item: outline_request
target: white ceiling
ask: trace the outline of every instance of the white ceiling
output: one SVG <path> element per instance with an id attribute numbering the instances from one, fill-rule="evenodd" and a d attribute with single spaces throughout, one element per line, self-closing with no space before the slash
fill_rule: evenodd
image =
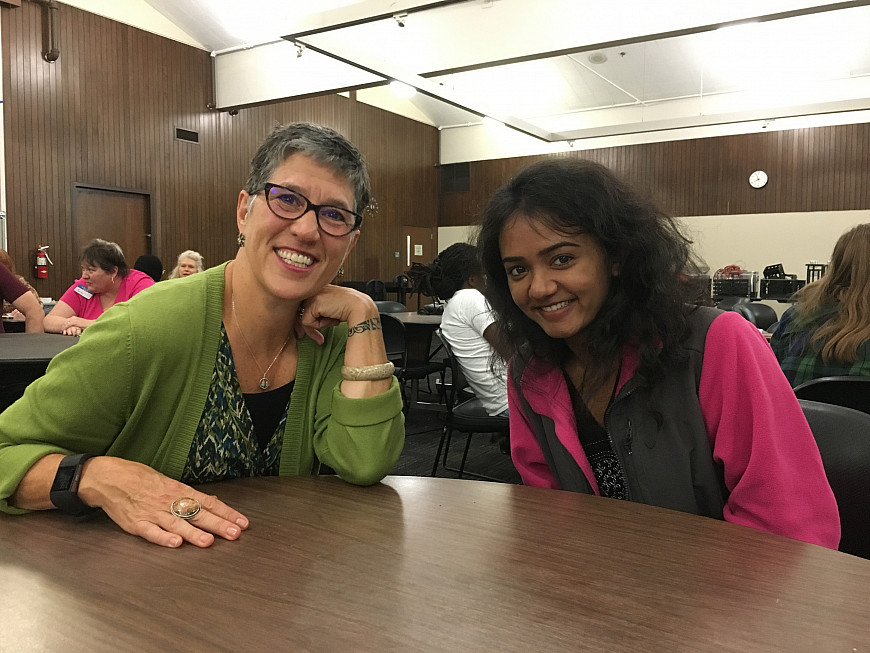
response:
<path id="1" fill-rule="evenodd" d="M 812 114 L 870 109 L 870 1 L 821 3 L 796 0 L 526 0 L 308 0 L 144 0 L 216 56 L 218 108 L 356 88 L 358 98 L 443 128 L 480 122 L 485 114 L 545 141 L 551 141 Z M 388 79 L 399 79 L 422 91 L 409 100 L 395 100 L 383 87 Z"/>

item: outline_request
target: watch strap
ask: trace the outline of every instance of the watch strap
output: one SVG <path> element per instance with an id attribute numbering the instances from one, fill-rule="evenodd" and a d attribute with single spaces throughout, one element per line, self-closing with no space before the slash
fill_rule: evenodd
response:
<path id="1" fill-rule="evenodd" d="M 84 453 L 69 455 L 63 458 L 56 473 L 50 492 L 50 500 L 61 511 L 77 516 L 85 515 L 98 509 L 86 505 L 78 496 L 78 488 L 84 463 L 96 455 Z"/>

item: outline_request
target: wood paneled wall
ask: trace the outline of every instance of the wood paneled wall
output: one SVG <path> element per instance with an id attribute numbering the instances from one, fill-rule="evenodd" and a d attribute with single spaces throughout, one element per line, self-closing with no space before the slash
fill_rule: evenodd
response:
<path id="1" fill-rule="evenodd" d="M 235 210 L 238 194 L 247 176 L 250 159 L 260 141 L 276 123 L 305 120 L 326 125 L 344 134 L 361 149 L 368 163 L 378 210 L 367 216 L 359 244 L 349 258 L 345 278 L 363 280 L 362 269 L 377 269 L 381 278 L 391 279 L 403 268 L 392 252 L 401 249 L 401 225 L 436 227 L 438 136 L 437 129 L 336 95 L 242 109 L 236 117 L 205 108 L 212 99 L 212 71 L 209 53 L 61 4 L 56 26 L 61 58 L 53 65 L 42 60 L 44 8 L 31 1 L 18 8 L 2 8 L 2 25 L 8 247 L 21 272 L 43 296 L 59 297 L 78 274 L 78 255 L 72 242 L 72 188 L 74 183 L 150 192 L 153 235 L 151 251 L 162 259 L 168 272 L 181 250 L 192 249 L 202 252 L 209 266 L 231 258 L 235 252 Z M 46 243 L 55 264 L 47 280 L 32 279 L 32 251 Z M 175 140 L 175 127 L 199 131 L 199 145 Z"/>
<path id="2" fill-rule="evenodd" d="M 870 208 L 870 124 L 858 124 L 647 144 L 563 153 L 551 156 L 585 158 L 602 163 L 650 194 L 666 212 L 679 216 L 692 216 L 849 210 Z M 519 169 L 546 156 L 530 156 L 505 159 L 470 162 L 470 191 L 441 194 L 439 226 L 464 226 L 476 222 L 490 195 Z M 752 189 L 748 183 L 749 174 L 758 168 L 769 173 L 769 183 L 763 189 Z"/>

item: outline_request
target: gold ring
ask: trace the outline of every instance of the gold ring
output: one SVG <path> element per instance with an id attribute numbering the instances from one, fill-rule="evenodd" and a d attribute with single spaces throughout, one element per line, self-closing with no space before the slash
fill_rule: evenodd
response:
<path id="1" fill-rule="evenodd" d="M 170 509 L 171 514 L 185 520 L 189 520 L 196 516 L 200 511 L 202 507 L 200 502 L 195 499 L 187 497 L 177 499 L 171 504 Z"/>

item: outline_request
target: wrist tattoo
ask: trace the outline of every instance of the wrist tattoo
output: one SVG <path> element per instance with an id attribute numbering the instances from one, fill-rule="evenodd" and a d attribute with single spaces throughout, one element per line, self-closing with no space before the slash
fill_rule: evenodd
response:
<path id="1" fill-rule="evenodd" d="M 380 330 L 382 329 L 380 317 L 373 317 L 348 328 L 348 338 L 355 334 L 362 333 L 369 330 Z"/>

